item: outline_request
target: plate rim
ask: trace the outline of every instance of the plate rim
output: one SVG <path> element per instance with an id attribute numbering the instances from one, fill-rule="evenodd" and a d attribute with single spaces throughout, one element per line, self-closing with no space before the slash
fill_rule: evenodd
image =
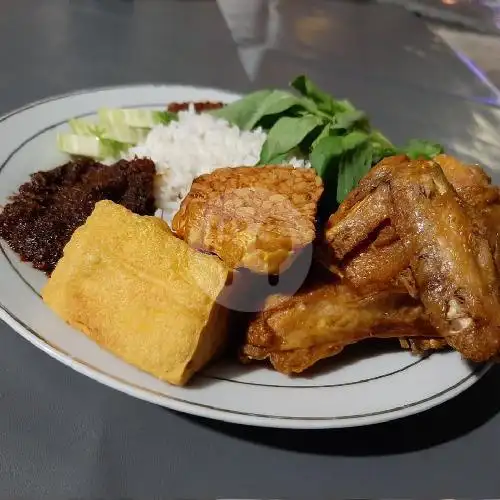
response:
<path id="1" fill-rule="evenodd" d="M 308 418 L 259 415 L 214 407 L 205 404 L 182 400 L 174 396 L 157 393 L 153 390 L 125 381 L 65 352 L 60 348 L 54 346 L 39 333 L 24 323 L 0 303 L 0 319 L 26 340 L 45 353 L 73 370 L 109 387 L 139 399 L 184 413 L 242 425 L 294 429 L 317 429 L 357 427 L 390 421 L 416 414 L 441 404 L 455 397 L 476 383 L 492 366 L 491 362 L 476 367 L 465 377 L 450 387 L 411 405 L 364 415 L 341 417 L 314 417 Z M 40 99 L 17 108 L 0 116 L 1 123 L 16 115 L 42 105 L 60 100 L 97 92 L 152 87 L 170 89 L 175 87 L 180 88 L 222 92 L 236 96 L 243 95 L 228 89 L 181 84 L 149 83 L 133 83 L 80 89 Z"/>
<path id="2" fill-rule="evenodd" d="M 389 411 L 384 410 L 366 415 L 360 415 L 345 417 L 313 417 L 309 418 L 268 416 L 213 407 L 200 403 L 184 401 L 177 397 L 158 393 L 152 390 L 136 385 L 104 372 L 95 366 L 71 356 L 61 349 L 54 346 L 41 335 L 33 330 L 0 304 L 0 318 L 17 333 L 36 347 L 64 365 L 89 378 L 113 389 L 127 394 L 141 400 L 190 415 L 222 421 L 235 424 L 263 427 L 291 429 L 323 429 L 361 427 L 395 420 L 417 414 L 449 401 L 469 388 L 482 378 L 493 366 L 491 362 L 483 365 L 479 365 L 467 376 L 452 386 L 409 406 L 400 407 Z"/>

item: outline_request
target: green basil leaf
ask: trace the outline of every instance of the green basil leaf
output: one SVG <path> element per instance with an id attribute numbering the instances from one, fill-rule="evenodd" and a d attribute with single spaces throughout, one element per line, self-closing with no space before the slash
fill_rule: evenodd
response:
<path id="1" fill-rule="evenodd" d="M 334 136 L 338 135 L 336 130 L 334 130 L 331 123 L 327 123 L 323 128 L 320 133 L 316 138 L 311 145 L 311 154 L 314 149 L 319 143 L 319 142 L 326 137 Z"/>
<path id="2" fill-rule="evenodd" d="M 259 164 L 265 164 L 278 155 L 285 153 L 298 146 L 303 140 L 310 133 L 315 129 L 320 127 L 322 122 L 318 117 L 311 115 L 307 115 L 303 117 L 281 117 L 270 130 L 262 149 Z"/>
<path id="3" fill-rule="evenodd" d="M 332 125 L 332 128 L 338 130 L 349 130 L 355 127 L 365 130 L 369 130 L 370 125 L 367 116 L 364 112 L 357 110 L 351 111 L 346 111 L 338 113 L 334 118 Z"/>
<path id="4" fill-rule="evenodd" d="M 248 130 L 247 124 L 253 122 L 255 114 L 267 97 L 273 93 L 273 90 L 265 89 L 248 94 L 242 98 L 235 101 L 219 109 L 211 111 L 210 112 L 213 116 L 224 119 L 242 129 Z"/>
<path id="5" fill-rule="evenodd" d="M 166 111 L 156 111 L 155 114 L 155 118 L 157 119 L 160 124 L 164 124 L 165 125 L 169 123 L 178 119 L 178 117 L 177 113 L 172 112 L 168 111 L 164 110 Z"/>
<path id="6" fill-rule="evenodd" d="M 440 154 L 444 152 L 443 147 L 439 144 L 424 140 L 414 139 L 409 141 L 409 142 L 405 147 L 400 150 L 400 152 L 407 155 L 411 159 L 417 159 L 421 158 L 426 159 L 431 159 Z"/>
<path id="7" fill-rule="evenodd" d="M 340 204 L 346 197 L 358 184 L 361 179 L 370 169 L 372 165 L 373 151 L 371 144 L 367 141 L 362 145 L 343 154 L 338 166 L 337 201 Z"/>
<path id="8" fill-rule="evenodd" d="M 384 147 L 379 144 L 375 143 L 376 144 L 372 144 L 373 154 L 372 161 L 372 165 L 379 163 L 383 159 L 397 154 L 397 150 L 393 147 Z"/>
<path id="9" fill-rule="evenodd" d="M 313 148 L 309 158 L 311 165 L 315 170 L 318 176 L 319 176 L 325 181 L 331 177 L 332 172 L 328 170 L 337 168 L 333 161 L 339 158 L 344 151 L 343 138 L 339 136 L 325 136 L 315 144 L 313 142 Z"/>
<path id="10" fill-rule="evenodd" d="M 244 130 L 252 130 L 265 116 L 283 113 L 293 107 L 302 107 L 300 99 L 289 92 L 282 90 L 265 90 L 255 92 L 244 97 L 217 110 L 211 112 L 212 115 L 226 120 Z"/>
<path id="11" fill-rule="evenodd" d="M 284 152 L 286 153 L 281 153 L 269 159 L 266 163 L 270 165 L 277 165 L 288 162 L 287 161 L 291 156 L 290 152 Z"/>
<path id="12" fill-rule="evenodd" d="M 302 95 L 314 103 L 319 111 L 326 113 L 331 117 L 340 112 L 353 111 L 356 110 L 349 101 L 343 100 L 336 100 L 330 95 L 323 91 L 318 87 L 308 78 L 304 75 L 300 75 L 291 82 L 290 86 L 296 90 Z"/>
<path id="13" fill-rule="evenodd" d="M 353 150 L 363 145 L 369 141 L 370 136 L 366 133 L 362 131 L 357 131 L 355 130 L 342 137 L 343 146 L 345 151 Z"/>

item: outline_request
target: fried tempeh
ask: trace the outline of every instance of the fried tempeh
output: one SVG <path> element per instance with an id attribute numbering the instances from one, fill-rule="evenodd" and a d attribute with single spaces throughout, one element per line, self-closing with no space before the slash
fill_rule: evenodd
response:
<path id="1" fill-rule="evenodd" d="M 173 230 L 190 245 L 198 249 L 215 253 L 231 268 L 245 267 L 260 274 L 278 274 L 288 266 L 300 250 L 312 243 L 315 237 L 315 220 L 318 202 L 323 190 L 322 182 L 312 169 L 297 169 L 287 166 L 275 166 L 223 168 L 197 178 L 173 221 Z"/>

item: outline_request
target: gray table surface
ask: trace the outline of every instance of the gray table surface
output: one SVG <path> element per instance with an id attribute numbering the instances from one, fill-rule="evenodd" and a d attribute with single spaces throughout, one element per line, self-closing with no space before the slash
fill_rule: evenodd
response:
<path id="1" fill-rule="evenodd" d="M 387 424 L 339 431 L 291 432 L 235 426 L 181 415 L 118 393 L 68 369 L 24 341 L 4 324 L 0 324 L 0 497 L 63 498 L 292 498 L 499 497 L 498 461 L 500 453 L 500 371 L 494 368 L 481 382 L 455 400 L 420 415 Z M 227 88 L 241 92 L 268 85 L 284 86 L 291 77 L 304 71 L 329 91 L 350 98 L 371 113 L 375 122 L 397 141 L 420 135 L 444 142 L 454 150 L 495 167 L 500 119 L 497 107 L 486 105 L 498 97 L 482 83 L 416 18 L 398 7 L 316 0 L 263 2 L 248 0 L 197 1 L 67 0 L 3 0 L 0 5 L 0 113 L 39 98 L 80 88 L 140 82 L 178 82 Z"/>

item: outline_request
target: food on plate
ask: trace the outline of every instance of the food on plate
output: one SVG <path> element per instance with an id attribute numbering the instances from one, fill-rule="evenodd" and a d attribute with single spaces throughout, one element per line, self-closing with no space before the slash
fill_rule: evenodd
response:
<path id="1" fill-rule="evenodd" d="M 23 260 L 29 262 L 36 268 L 48 273 L 52 272 L 62 254 L 64 247 L 71 237 L 76 228 L 83 224 L 92 211 L 96 202 L 106 199 L 119 203 L 136 213 L 143 215 L 151 215 L 155 212 L 154 193 L 155 166 L 149 159 L 121 160 L 113 165 L 105 165 L 89 159 L 81 159 L 69 162 L 52 170 L 32 174 L 31 179 L 20 187 L 18 193 L 13 195 L 0 213 L 0 235 Z"/>
<path id="2" fill-rule="evenodd" d="M 498 269 L 495 262 L 498 234 L 487 221 L 488 215 L 496 211 L 498 203 L 497 190 L 489 185 L 489 178 L 478 167 L 469 167 L 442 155 L 434 161 L 398 157 L 381 162 L 366 175 L 331 218 L 325 233 L 332 253 L 337 260 L 336 269 L 346 268 L 365 257 L 363 244 L 375 234 L 377 225 L 388 232 L 388 226 L 397 237 L 389 246 L 390 264 L 380 264 L 386 272 L 387 283 L 397 280 L 403 272 L 406 279 L 399 282 L 408 286 L 408 292 L 420 298 L 431 323 L 450 346 L 461 352 L 466 358 L 476 361 L 485 361 L 497 355 L 500 345 L 500 314 Z M 368 270 L 363 277 L 357 274 L 352 282 L 359 288 L 372 285 L 374 281 Z M 380 249 L 374 250 L 372 245 L 368 251 L 383 256 Z M 384 201 L 378 204 L 366 203 L 376 198 Z M 491 191 L 493 196 L 482 196 Z M 341 262 L 350 253 L 346 262 Z M 364 218 L 365 210 L 370 214 Z"/>
<path id="3" fill-rule="evenodd" d="M 171 220 L 179 209 L 181 201 L 186 197 L 195 178 L 223 167 L 252 166 L 258 163 L 260 154 L 266 135 L 260 128 L 250 131 L 243 131 L 227 122 L 217 118 L 208 113 L 197 114 L 192 110 L 178 112 L 178 119 L 167 124 L 154 127 L 148 135 L 145 141 L 129 151 L 128 156 L 148 157 L 154 161 L 157 169 L 156 197 L 158 207 L 163 209 L 167 219 Z M 306 162 L 291 157 L 290 162 L 297 167 L 309 166 Z"/>
<path id="4" fill-rule="evenodd" d="M 356 188 L 351 192 L 341 204 L 336 212 L 331 215 L 328 221 L 325 232 L 325 238 L 337 259 L 342 259 L 358 245 L 366 239 L 390 217 L 390 195 L 389 188 L 384 182 L 393 170 L 409 160 L 406 156 L 401 155 L 386 158 L 373 167 L 360 181 Z"/>
<path id="5" fill-rule="evenodd" d="M 245 267 L 257 273 L 268 274 L 278 274 L 290 265 L 292 259 L 301 250 L 312 243 L 316 236 L 315 221 L 318 202 L 323 189 L 321 180 L 312 169 L 300 169 L 281 165 L 273 166 L 230 168 L 219 169 L 195 179 L 189 192 L 173 220 L 173 230 L 191 246 L 198 249 L 215 253 L 231 268 Z"/>
<path id="6" fill-rule="evenodd" d="M 446 348 L 456 349 L 467 359 L 480 362 L 498 357 L 500 346 L 500 190 L 479 166 L 468 165 L 446 154 L 438 143 L 415 139 L 399 148 L 371 124 L 368 116 L 350 102 L 332 97 L 303 75 L 291 81 L 291 91 L 265 88 L 228 104 L 208 101 L 169 103 L 163 109 L 101 108 L 95 118 L 69 120 L 67 131 L 58 135 L 58 149 L 80 158 L 51 171 L 34 174 L 0 212 L 0 235 L 23 259 L 52 275 L 43 293 L 44 300 L 61 317 L 107 349 L 145 371 L 174 384 L 184 384 L 225 346 L 228 324 L 245 319 L 240 306 L 263 304 L 262 310 L 250 317 L 246 329 L 231 337 L 243 362 L 267 359 L 276 370 L 288 374 L 301 373 L 322 359 L 338 355 L 345 347 L 369 339 L 390 342 L 419 355 Z M 311 254 L 314 260 L 304 285 L 294 283 L 296 293 L 290 292 L 292 276 L 306 274 Z M 152 216 L 156 209 L 171 226 Z"/>
<path id="7" fill-rule="evenodd" d="M 74 233 L 64 250 L 64 255 L 58 264 L 42 293 L 44 302 L 63 319 L 103 347 L 139 368 L 173 384 L 183 385 L 212 358 L 224 344 L 227 327 L 228 311 L 216 302 L 228 279 L 230 271 L 217 257 L 199 253 L 174 236 L 165 222 L 155 217 L 137 215 L 110 201 L 100 201 L 84 225 Z"/>
<path id="8" fill-rule="evenodd" d="M 254 92 L 226 105 L 216 102 L 173 103 L 165 110 L 101 108 L 98 123 L 87 120 L 70 120 L 71 134 L 58 134 L 58 149 L 73 155 L 88 156 L 100 159 L 137 156 L 150 158 L 155 162 L 158 174 L 157 201 L 167 220 L 171 220 L 196 177 L 222 167 L 291 164 L 295 166 L 312 166 L 323 180 L 327 194 L 320 207 L 320 219 L 326 219 L 369 169 L 383 158 L 401 153 L 413 158 L 431 158 L 444 151 L 441 145 L 423 140 L 411 140 L 404 147 L 398 148 L 378 130 L 372 127 L 368 116 L 347 100 L 335 98 L 319 88 L 305 76 L 301 74 L 290 83 L 292 92 L 280 89 L 265 89 Z"/>
<path id="9" fill-rule="evenodd" d="M 177 113 L 180 111 L 185 111 L 192 107 L 196 113 L 206 112 L 222 108 L 224 105 L 224 103 L 216 101 L 201 101 L 197 102 L 179 102 L 169 103 L 166 110 L 172 113 Z"/>
<path id="10" fill-rule="evenodd" d="M 101 160 L 110 159 L 116 159 L 128 151 L 131 147 L 143 142 L 152 128 L 161 124 L 167 124 L 178 119 L 178 112 L 189 110 L 195 113 L 199 113 L 219 109 L 223 106 L 223 103 L 206 101 L 207 102 L 188 102 L 172 103 L 167 106 L 167 110 L 153 110 L 133 108 L 129 109 L 125 108 L 119 109 L 101 108 L 98 112 L 98 121 L 79 118 L 69 120 L 70 133 L 60 133 L 57 137 L 57 145 L 60 150 L 71 155 L 88 157 Z"/>
<path id="11" fill-rule="evenodd" d="M 336 99 L 319 88 L 306 76 L 300 75 L 290 83 L 294 93 L 279 89 L 268 89 L 256 91 L 214 112 L 214 116 L 224 119 L 243 130 L 251 130 L 257 127 L 267 130 L 267 135 L 260 154 L 259 164 L 279 163 L 293 156 L 308 158 L 312 166 L 323 180 L 327 196 L 321 210 L 331 213 L 369 170 L 383 158 L 403 153 L 411 158 L 432 158 L 444 150 L 439 144 L 421 140 L 411 140 L 402 148 L 395 147 L 382 133 L 371 126 L 368 116 L 349 101 Z"/>
<path id="12" fill-rule="evenodd" d="M 500 346 L 500 310 L 498 273 L 484 224 L 460 199 L 438 165 L 430 162 L 421 162 L 416 167 L 410 163 L 395 170 L 391 183 L 391 191 L 394 209 L 392 220 L 410 258 L 410 266 L 416 281 L 420 296 L 430 320 L 449 345 L 462 353 L 466 358 L 476 361 L 485 361 L 496 355 Z"/>
<path id="13" fill-rule="evenodd" d="M 438 350 L 446 348 L 448 345 L 445 339 L 436 337 L 436 338 L 411 337 L 407 338 L 400 338 L 400 344 L 402 348 L 411 350 L 414 354 L 424 354 L 429 351 Z"/>
<path id="14" fill-rule="evenodd" d="M 324 273 L 320 279 L 310 275 L 309 280 L 299 292 L 292 296 L 279 295 L 270 297 L 262 310 L 250 323 L 242 350 L 242 360 L 256 359 L 261 360 L 268 358 L 276 370 L 286 373 L 300 373 L 321 359 L 338 354 L 347 346 L 368 338 L 429 337 L 438 337 L 437 333 L 427 320 L 422 304 L 403 291 L 388 290 L 363 294 L 335 278 L 325 279 Z"/>

